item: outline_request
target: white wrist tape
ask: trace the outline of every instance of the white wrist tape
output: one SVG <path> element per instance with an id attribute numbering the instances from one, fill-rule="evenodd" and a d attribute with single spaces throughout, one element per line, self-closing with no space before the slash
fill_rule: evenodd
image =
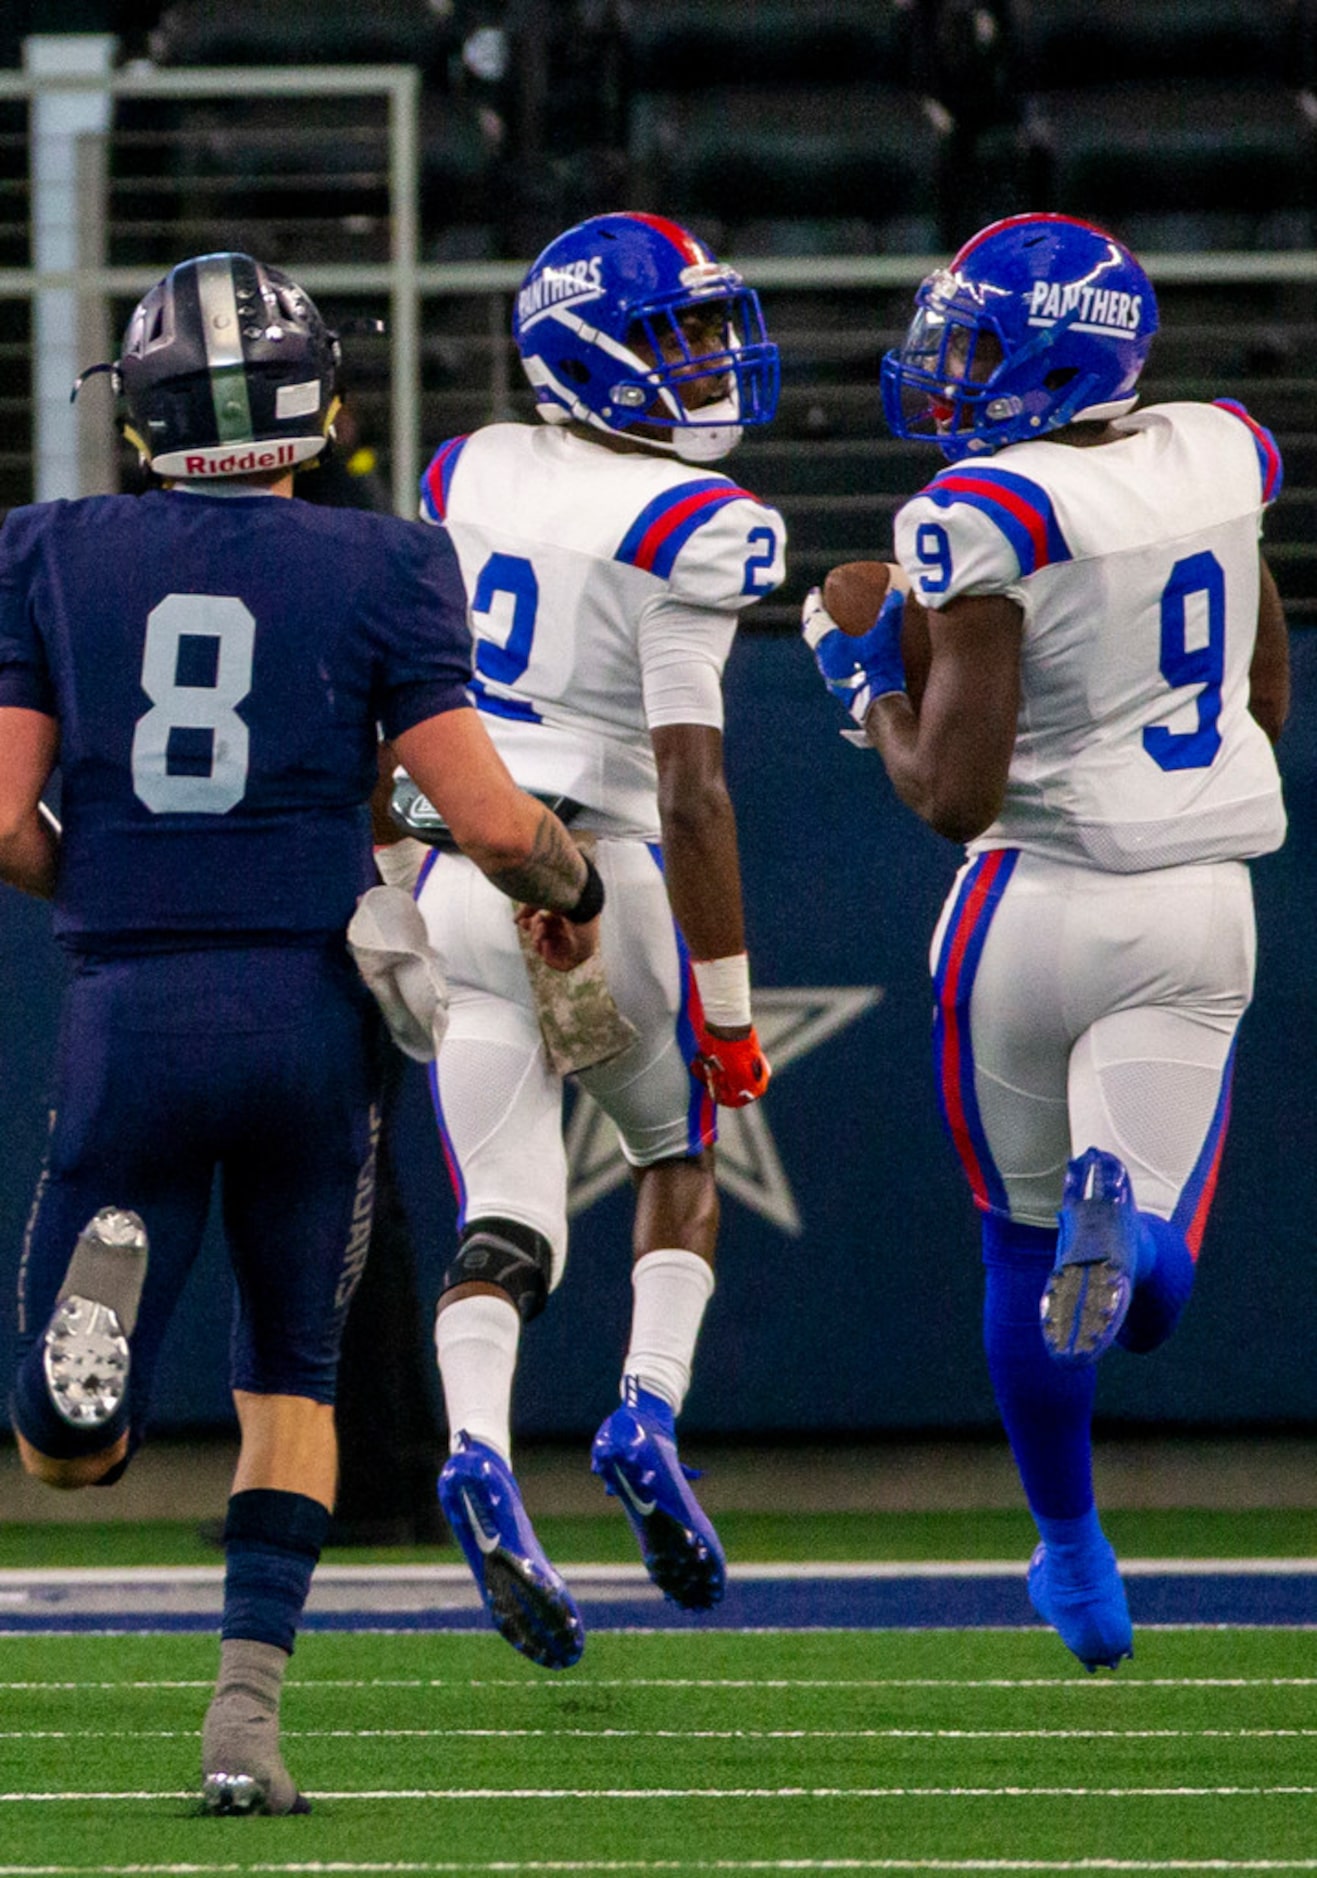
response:
<path id="1" fill-rule="evenodd" d="M 701 1000 L 705 1023 L 720 1029 L 733 1029 L 751 1024 L 749 956 L 743 953 L 714 960 L 692 962 L 692 969 Z"/>
<path id="2" fill-rule="evenodd" d="M 383 884 L 399 887 L 410 893 L 414 892 L 422 866 L 430 851 L 427 845 L 412 837 L 405 837 L 392 844 L 378 845 L 374 848 L 374 858 L 377 871 Z"/>

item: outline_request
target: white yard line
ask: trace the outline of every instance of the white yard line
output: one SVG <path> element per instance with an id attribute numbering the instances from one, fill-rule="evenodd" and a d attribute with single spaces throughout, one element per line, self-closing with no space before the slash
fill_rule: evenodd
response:
<path id="1" fill-rule="evenodd" d="M 420 1801 L 503 1804 L 514 1801 L 603 1803 L 684 1800 L 885 1800 L 1068 1799 L 1317 1798 L 1317 1786 L 1300 1784 L 1192 1786 L 922 1786 L 642 1787 L 573 1788 L 569 1787 L 305 1790 L 309 1801 Z M 193 1789 L 112 1791 L 62 1790 L 0 1792 L 0 1804 L 171 1801 L 196 1797 Z"/>

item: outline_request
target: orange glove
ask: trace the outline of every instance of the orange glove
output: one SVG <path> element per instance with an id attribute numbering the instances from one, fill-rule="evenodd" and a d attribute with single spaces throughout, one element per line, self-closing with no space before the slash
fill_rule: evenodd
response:
<path id="1" fill-rule="evenodd" d="M 700 1017 L 695 1025 L 700 1051 L 692 1060 L 691 1068 L 705 1083 L 714 1102 L 720 1106 L 741 1107 L 758 1100 L 767 1088 L 772 1072 L 753 1025 L 745 1037 L 729 1038 L 715 1036 L 706 1029 Z"/>

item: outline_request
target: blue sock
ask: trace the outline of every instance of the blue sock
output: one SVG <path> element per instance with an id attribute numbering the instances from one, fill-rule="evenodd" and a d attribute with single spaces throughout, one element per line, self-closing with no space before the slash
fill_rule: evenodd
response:
<path id="1" fill-rule="evenodd" d="M 1026 1226 L 985 1214 L 983 1221 L 983 1255 L 985 1267 L 984 1344 L 989 1374 L 1029 1506 L 1045 1538 L 1043 1521 L 1076 1521 L 1092 1514 L 1091 1425 L 1097 1370 L 1060 1365 L 1049 1355 L 1041 1335 L 1038 1304 L 1055 1256 L 1056 1230 Z"/>
<path id="2" fill-rule="evenodd" d="M 1163 1344 L 1172 1333 L 1193 1288 L 1196 1266 L 1183 1235 L 1169 1222 L 1149 1213 L 1139 1212 L 1140 1239 L 1137 1282 L 1127 1315 L 1116 1340 L 1124 1349 L 1143 1355 Z"/>
<path id="3" fill-rule="evenodd" d="M 115 1445 L 130 1425 L 131 1382 L 123 1401 L 107 1420 L 92 1428 L 76 1428 L 64 1420 L 55 1407 L 47 1386 L 44 1368 L 44 1338 L 39 1335 L 19 1367 L 11 1397 L 10 1410 L 12 1424 L 38 1452 L 53 1459 L 70 1459 L 95 1454 Z"/>
<path id="4" fill-rule="evenodd" d="M 1054 1568 L 1059 1568 L 1063 1580 L 1077 1568 L 1081 1571 L 1088 1558 L 1106 1544 L 1095 1505 L 1085 1513 L 1073 1518 L 1059 1518 L 1035 1513 L 1035 1520 L 1040 1536 L 1046 1544 L 1049 1558 Z"/>
<path id="5" fill-rule="evenodd" d="M 329 1510 L 307 1495 L 269 1489 L 253 1489 L 234 1494 L 229 1500 L 224 1532 L 226 1568 L 221 1638 L 267 1642 L 291 1654 L 295 1635 L 330 1520 Z"/>

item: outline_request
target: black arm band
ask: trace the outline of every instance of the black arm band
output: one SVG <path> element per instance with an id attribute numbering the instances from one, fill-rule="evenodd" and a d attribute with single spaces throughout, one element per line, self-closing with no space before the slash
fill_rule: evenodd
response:
<path id="1" fill-rule="evenodd" d="M 605 894 L 602 880 L 592 860 L 583 854 L 587 871 L 586 880 L 576 905 L 570 910 L 564 911 L 564 916 L 573 923 L 587 923 L 600 914 L 605 902 Z"/>

